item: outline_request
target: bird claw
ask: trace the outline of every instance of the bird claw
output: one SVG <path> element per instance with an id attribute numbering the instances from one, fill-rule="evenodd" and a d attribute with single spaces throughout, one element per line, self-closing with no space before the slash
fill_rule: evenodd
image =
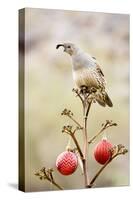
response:
<path id="1" fill-rule="evenodd" d="M 80 87 L 80 94 L 84 95 L 85 94 L 89 93 L 89 91 L 88 87 L 83 85 L 83 86 Z"/>

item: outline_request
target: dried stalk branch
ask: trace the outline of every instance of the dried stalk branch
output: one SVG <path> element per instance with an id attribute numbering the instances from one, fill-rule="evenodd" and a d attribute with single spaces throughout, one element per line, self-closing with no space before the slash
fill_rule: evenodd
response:
<path id="1" fill-rule="evenodd" d="M 64 126 L 62 132 L 64 132 L 70 135 L 72 138 L 78 151 L 82 161 L 84 158 L 81 148 L 74 134 L 75 134 L 76 130 L 78 130 L 78 126 L 73 132 L 72 130 L 72 126 L 71 126 L 67 125 L 69 126 Z"/>
<path id="2" fill-rule="evenodd" d="M 68 117 L 72 120 L 72 121 L 76 123 L 76 126 L 77 124 L 79 128 L 82 129 L 84 128 L 71 116 Z"/>
<path id="3" fill-rule="evenodd" d="M 84 151 L 83 153 L 84 159 L 82 159 L 83 166 L 83 170 L 85 183 L 85 187 L 88 187 L 89 183 L 88 166 L 88 139 L 87 126 L 87 122 L 88 116 L 92 101 L 93 100 L 91 96 L 91 99 L 89 99 L 91 95 L 94 92 L 89 91 L 88 88 L 84 87 L 82 87 L 80 91 L 77 89 L 73 89 L 73 90 L 80 99 L 82 103 L 83 109 L 83 128 L 84 144 Z"/>
<path id="4" fill-rule="evenodd" d="M 84 100 L 82 96 L 80 91 L 77 89 L 73 88 L 72 91 L 73 92 L 77 93 L 76 94 L 76 97 L 77 95 L 80 99 L 82 103 L 83 104 L 84 104 Z"/>
<path id="5" fill-rule="evenodd" d="M 87 125 L 87 121 L 90 108 L 91 104 L 90 102 L 87 106 L 87 110 L 86 111 L 84 106 L 83 110 L 84 120 L 84 127 L 83 131 L 84 137 L 84 156 L 83 165 L 83 169 L 85 180 L 85 187 L 88 187 L 89 183 L 89 179 L 88 168 L 88 140 Z"/>
<path id="6" fill-rule="evenodd" d="M 111 155 L 111 157 L 100 169 L 99 171 L 98 169 L 98 171 L 95 175 L 90 182 L 89 186 L 87 187 L 89 188 L 93 187 L 94 183 L 99 176 L 105 168 L 105 167 L 109 165 L 109 163 L 111 163 L 114 159 L 115 158 L 120 155 L 123 155 L 127 153 L 128 151 L 123 145 L 119 144 L 120 145 L 115 146 L 111 149 L 110 149 L 112 157 Z"/>
<path id="7" fill-rule="evenodd" d="M 34 174 L 40 178 L 40 180 L 47 180 L 59 189 L 62 190 L 63 190 L 63 187 L 61 186 L 56 182 L 55 181 L 53 177 L 53 169 L 51 168 L 47 169 L 44 167 L 40 170 L 38 171 L 40 172 L 37 172 Z"/>
<path id="8" fill-rule="evenodd" d="M 89 144 L 91 144 L 103 131 L 108 128 L 113 126 L 117 126 L 117 124 L 112 122 L 112 120 L 108 121 L 110 120 L 106 120 L 106 123 L 104 124 L 102 124 L 102 129 L 93 137 L 91 137 L 93 138 L 89 140 L 88 143 Z"/>
<path id="9" fill-rule="evenodd" d="M 89 180 L 88 169 L 88 144 L 90 144 L 106 129 L 113 126 L 115 126 L 118 124 L 111 122 L 113 121 L 106 120 L 105 124 L 102 124 L 102 127 L 100 131 L 93 137 L 88 141 L 88 137 L 87 124 L 88 116 L 90 109 L 92 103 L 95 102 L 95 93 L 98 91 L 94 88 L 89 89 L 85 87 L 84 87 L 80 89 L 82 90 L 74 89 L 72 90 L 80 99 L 82 103 L 83 109 L 83 126 L 73 117 L 73 113 L 69 110 L 65 108 L 61 114 L 61 115 L 65 115 L 69 117 L 76 125 L 77 127 L 73 130 L 72 131 L 73 127 L 69 125 L 68 126 L 64 126 L 62 132 L 64 132 L 70 135 L 76 147 L 72 150 L 73 152 L 78 151 L 78 156 L 79 154 L 83 167 L 83 171 L 85 183 L 85 187 L 88 188 L 92 188 L 94 185 L 94 183 L 100 175 L 105 168 L 113 161 L 117 156 L 126 154 L 128 151 L 124 146 L 120 144 L 110 149 L 111 154 L 111 158 L 101 167 L 92 179 L 91 181 Z M 34 174 L 40 178 L 40 180 L 47 180 L 52 184 L 58 188 L 58 189 L 63 190 L 63 187 L 58 184 L 54 179 L 53 174 L 53 169 L 47 169 L 44 167 L 39 171 Z M 82 129 L 84 139 L 83 152 L 78 141 L 75 135 L 76 131 Z"/>
<path id="10" fill-rule="evenodd" d="M 80 124 L 75 118 L 74 120 L 73 113 L 71 112 L 72 111 L 65 108 L 62 112 L 61 115 L 65 115 L 69 117 L 80 129 L 84 129 L 83 128 Z"/>

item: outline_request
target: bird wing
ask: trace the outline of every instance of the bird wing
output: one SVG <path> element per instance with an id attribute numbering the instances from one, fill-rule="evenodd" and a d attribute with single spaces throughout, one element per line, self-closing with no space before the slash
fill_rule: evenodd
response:
<path id="1" fill-rule="evenodd" d="M 97 64 L 96 69 L 99 75 L 104 77 L 104 75 L 99 65 L 98 66 Z"/>
<path id="2" fill-rule="evenodd" d="M 106 80 L 105 80 L 103 71 L 102 71 L 100 66 L 97 64 L 96 68 L 97 74 L 98 72 L 99 77 L 101 80 L 102 85 L 105 87 L 106 83 Z"/>
<path id="3" fill-rule="evenodd" d="M 89 55 L 87 59 L 89 61 L 88 64 L 89 65 L 88 68 L 91 67 L 93 68 L 94 67 L 95 78 L 97 79 L 98 83 L 99 84 L 100 84 L 102 88 L 105 88 L 106 82 L 103 71 L 102 70 L 99 64 L 94 56 Z"/>
<path id="4" fill-rule="evenodd" d="M 97 59 L 93 56 L 91 57 L 95 60 Z"/>
<path id="5" fill-rule="evenodd" d="M 93 60 L 93 61 L 96 65 L 96 70 L 99 75 L 100 76 L 104 77 L 104 75 L 101 69 L 101 68 L 97 62 L 96 57 L 92 56 L 90 56 Z"/>

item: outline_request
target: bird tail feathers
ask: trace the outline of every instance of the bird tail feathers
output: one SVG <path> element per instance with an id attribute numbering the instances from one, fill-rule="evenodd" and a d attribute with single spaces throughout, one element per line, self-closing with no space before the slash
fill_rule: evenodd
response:
<path id="1" fill-rule="evenodd" d="M 105 94 L 105 100 L 106 104 L 110 107 L 113 107 L 113 104 L 110 98 L 106 92 Z"/>
<path id="2" fill-rule="evenodd" d="M 103 97 L 103 94 L 98 94 L 96 98 L 96 100 L 101 106 L 105 107 L 107 104 L 109 107 L 113 107 L 112 101 L 111 100 L 107 93 L 105 92 Z"/>

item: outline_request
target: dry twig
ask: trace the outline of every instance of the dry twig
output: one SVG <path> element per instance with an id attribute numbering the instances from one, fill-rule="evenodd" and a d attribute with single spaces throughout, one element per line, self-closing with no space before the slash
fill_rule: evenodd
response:
<path id="1" fill-rule="evenodd" d="M 117 156 L 126 154 L 128 151 L 124 146 L 120 144 L 110 149 L 111 153 L 111 157 L 98 171 L 94 176 L 91 181 L 90 181 L 88 173 L 88 144 L 91 144 L 102 132 L 108 128 L 113 126 L 117 126 L 117 124 L 112 122 L 112 120 L 106 120 L 106 121 L 102 126 L 101 130 L 94 136 L 88 141 L 88 136 L 87 125 L 88 115 L 90 110 L 91 104 L 96 101 L 95 100 L 96 89 L 92 88 L 93 89 L 89 90 L 85 87 L 81 88 L 81 90 L 75 89 L 71 91 L 75 92 L 77 97 L 81 100 L 83 108 L 83 125 L 82 125 L 76 120 L 71 111 L 65 108 L 60 115 L 64 115 L 68 117 L 75 123 L 76 127 L 74 130 L 73 126 L 67 125 L 69 126 L 63 126 L 62 132 L 64 132 L 71 136 L 76 147 L 72 150 L 73 152 L 77 151 L 80 157 L 83 167 L 83 172 L 85 183 L 85 187 L 88 188 L 92 188 L 94 185 L 94 183 L 99 176 L 109 163 L 111 163 Z M 47 169 L 44 167 L 39 171 L 34 174 L 40 178 L 40 180 L 47 180 L 52 184 L 58 188 L 58 189 L 63 190 L 63 187 L 58 184 L 57 183 L 54 179 L 53 174 L 53 168 Z M 84 145 L 83 146 L 83 152 L 80 146 L 80 144 L 75 135 L 75 134 L 77 130 L 82 130 L 83 134 Z"/>
<path id="2" fill-rule="evenodd" d="M 93 137 L 91 137 L 93 138 L 89 140 L 88 143 L 89 144 L 91 144 L 103 131 L 108 128 L 113 126 L 117 126 L 117 124 L 112 122 L 112 120 L 106 120 L 105 124 L 102 124 L 102 129 Z"/>
<path id="3" fill-rule="evenodd" d="M 95 175 L 90 182 L 89 187 L 88 185 L 89 188 L 93 187 L 94 183 L 99 176 L 105 168 L 106 167 L 110 164 L 108 163 L 111 163 L 114 159 L 115 158 L 120 155 L 123 155 L 127 153 L 128 151 L 122 144 L 118 144 L 120 145 L 114 146 L 114 147 L 110 149 L 111 153 L 111 157 L 98 171 Z"/>
<path id="4" fill-rule="evenodd" d="M 56 182 L 55 181 L 53 177 L 53 169 L 52 168 L 46 169 L 44 166 L 42 169 L 35 173 L 35 175 L 39 177 L 41 181 L 42 180 L 47 180 L 58 188 L 58 189 L 63 190 L 63 187 L 61 186 Z"/>

